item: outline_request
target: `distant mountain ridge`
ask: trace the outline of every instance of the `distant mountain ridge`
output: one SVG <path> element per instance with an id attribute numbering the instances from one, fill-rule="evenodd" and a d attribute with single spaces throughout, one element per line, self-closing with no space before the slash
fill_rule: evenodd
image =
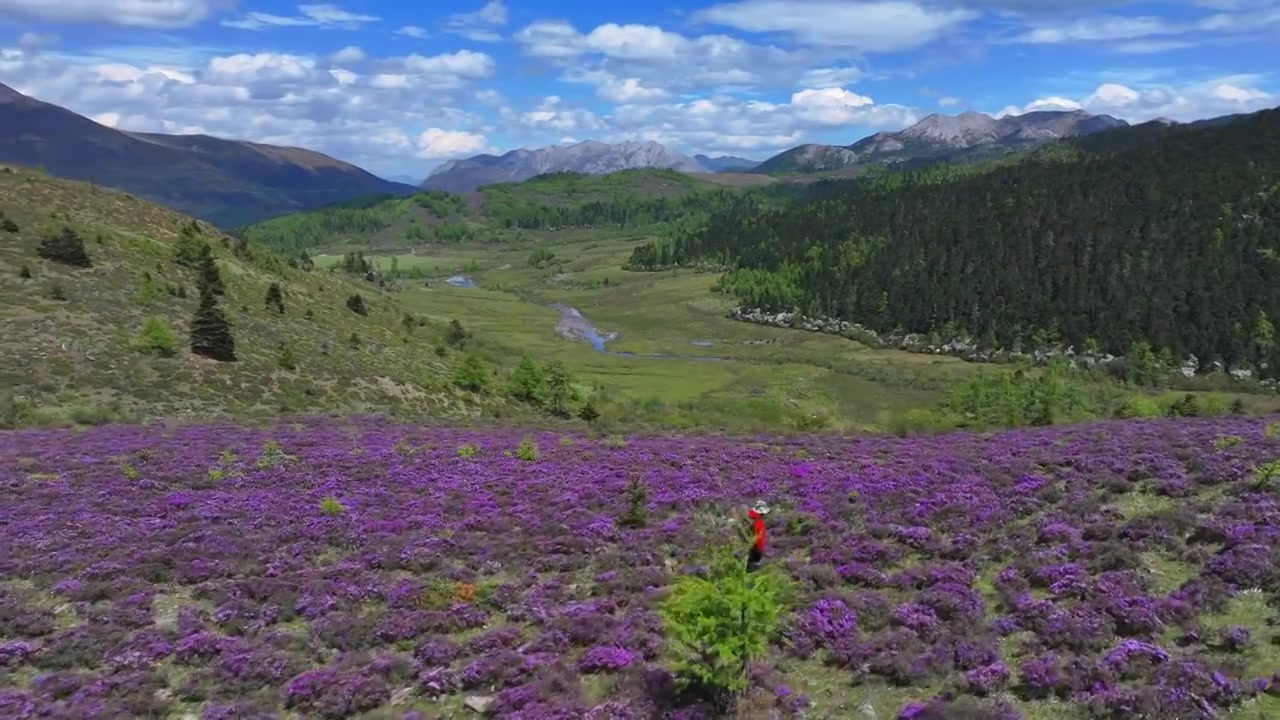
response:
<path id="1" fill-rule="evenodd" d="M 706 168 L 691 157 L 671 151 L 655 141 L 637 142 L 633 141 L 611 144 L 588 140 L 570 145 L 558 145 L 535 149 L 516 149 L 498 156 L 485 154 L 449 161 L 434 169 L 421 184 L 420 188 L 458 193 L 470 192 L 483 185 L 508 182 L 522 182 L 539 175 L 555 172 L 575 172 L 600 175 L 628 169 L 647 168 L 661 168 L 687 172 L 705 172 Z"/>
<path id="2" fill-rule="evenodd" d="M 516 149 L 500 155 L 485 154 L 447 161 L 433 170 L 419 186 L 424 189 L 460 193 L 471 192 L 482 186 L 496 183 L 521 182 L 546 173 L 567 172 L 601 175 L 628 169 L 657 168 L 692 173 L 714 173 L 735 170 L 741 173 L 759 162 L 732 156 L 689 156 L 675 152 L 654 141 L 627 141 L 611 144 L 588 140 L 568 145 L 557 145 L 534 149 Z"/>
<path id="3" fill-rule="evenodd" d="M 0 162 L 40 167 L 55 176 L 114 187 L 224 227 L 231 227 L 373 194 L 406 195 L 417 191 L 413 185 L 387 181 L 351 164 L 311 150 L 196 135 L 175 135 L 128 132 L 110 128 L 59 106 L 32 98 L 0 83 Z"/>
<path id="4" fill-rule="evenodd" d="M 1070 111 L 1039 111 L 997 118 L 987 114 L 969 111 L 953 116 L 932 114 L 902 131 L 880 132 L 847 146 L 807 144 L 785 151 L 766 160 L 750 171 L 756 173 L 807 172 L 833 171 L 876 165 L 899 165 L 930 161 L 977 161 L 1008 153 L 1029 150 L 1054 140 L 1091 134 L 1112 128 L 1129 126 L 1126 121 L 1107 115 L 1093 115 L 1082 110 Z"/>

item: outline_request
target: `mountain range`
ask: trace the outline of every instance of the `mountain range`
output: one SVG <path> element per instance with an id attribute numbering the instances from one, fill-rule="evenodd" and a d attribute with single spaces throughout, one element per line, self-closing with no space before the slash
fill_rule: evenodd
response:
<path id="1" fill-rule="evenodd" d="M 483 185 L 510 182 L 521 182 L 539 175 L 555 172 L 576 172 L 586 174 L 606 174 L 622 170 L 642 168 L 661 168 L 690 173 L 711 173 L 735 170 L 741 172 L 759 163 L 744 158 L 729 156 L 711 157 L 704 155 L 693 157 L 674 152 L 654 141 L 627 141 L 611 144 L 588 140 L 572 144 L 551 146 L 535 149 L 516 149 L 500 155 L 485 154 L 449 161 L 434 169 L 421 184 L 420 188 L 458 193 L 470 192 Z"/>
<path id="2" fill-rule="evenodd" d="M 1015 116 L 996 117 L 972 111 L 953 116 L 932 114 L 902 131 L 876 133 L 848 146 L 806 144 L 775 155 L 752 169 L 753 173 L 775 173 L 837 171 L 875 165 L 908 166 L 934 162 L 973 162 L 1008 153 L 1029 150 L 1049 142 L 1069 137 L 1086 135 L 1129 124 L 1125 121 L 1108 115 L 1093 115 L 1081 110 L 1071 111 L 1038 111 Z"/>
<path id="3" fill-rule="evenodd" d="M 409 194 L 417 191 L 412 185 L 387 181 L 350 164 L 311 150 L 276 146 L 207 136 L 128 132 L 110 128 L 59 106 L 37 100 L 0 83 L 0 162 L 39 167 L 56 176 L 114 187 L 227 228 L 373 194 Z"/>

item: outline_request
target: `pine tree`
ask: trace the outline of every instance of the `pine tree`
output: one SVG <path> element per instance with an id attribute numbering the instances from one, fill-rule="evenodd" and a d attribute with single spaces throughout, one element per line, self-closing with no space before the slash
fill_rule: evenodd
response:
<path id="1" fill-rule="evenodd" d="M 215 295 L 220 296 L 225 295 L 225 286 L 222 280 L 216 261 L 213 256 L 212 249 L 207 243 L 203 243 L 199 252 L 197 287 L 202 296 L 206 287 Z"/>
<path id="2" fill-rule="evenodd" d="M 190 334 L 191 351 L 194 354 L 221 362 L 232 362 L 237 360 L 234 341 L 229 323 L 218 304 L 216 295 L 211 287 L 204 285 L 201 289 L 199 305 L 192 319 Z"/>
<path id="3" fill-rule="evenodd" d="M 285 310 L 283 304 L 282 292 L 278 283 L 272 282 L 268 288 L 264 300 L 264 304 L 268 307 L 274 306 L 280 314 L 284 314 Z"/>
<path id="4" fill-rule="evenodd" d="M 464 347 L 471 335 L 462 325 L 457 319 L 452 319 L 449 324 L 446 333 L 445 341 L 448 346 L 460 349 Z"/>
<path id="5" fill-rule="evenodd" d="M 64 226 L 59 234 L 45 237 L 40 244 L 37 250 L 37 254 L 44 259 L 75 267 L 87 268 L 92 267 L 92 263 L 88 255 L 82 238 L 72 229 Z"/>

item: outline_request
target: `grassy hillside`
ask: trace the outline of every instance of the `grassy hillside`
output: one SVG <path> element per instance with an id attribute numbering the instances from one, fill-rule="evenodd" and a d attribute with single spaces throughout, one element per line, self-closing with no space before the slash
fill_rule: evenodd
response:
<path id="1" fill-rule="evenodd" d="M 237 415 L 274 414 L 284 411 L 385 411 L 399 408 L 448 417 L 467 415 L 506 404 L 499 398 L 483 399 L 454 387 L 449 378 L 459 361 L 452 349 L 436 354 L 447 322 L 408 321 L 397 298 L 351 276 L 290 268 L 276 256 L 250 244 L 239 243 L 203 225 L 198 238 L 211 244 L 227 291 L 222 306 L 232 325 L 239 362 L 218 363 L 188 353 L 188 327 L 197 303 L 194 272 L 174 262 L 175 242 L 191 218 L 122 193 L 53 178 L 33 170 L 6 166 L 0 173 L 0 209 L 6 219 L 0 238 L 0 315 L 4 326 L 0 386 L 7 390 L 3 410 L 5 424 L 47 422 L 63 417 L 89 423 L 127 416 Z M 68 227 L 83 237 L 93 267 L 77 268 L 41 258 L 36 250 L 43 239 Z M 175 333 L 177 352 L 174 357 L 155 357 L 133 348 L 148 317 L 158 318 Z M 284 312 L 265 306 L 264 299 L 273 281 L 282 288 Z M 360 293 L 369 309 L 366 317 L 347 309 L 346 300 Z"/>

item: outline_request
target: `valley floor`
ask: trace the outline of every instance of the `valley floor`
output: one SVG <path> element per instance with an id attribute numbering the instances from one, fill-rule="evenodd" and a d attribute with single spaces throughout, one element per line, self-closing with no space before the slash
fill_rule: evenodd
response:
<path id="1" fill-rule="evenodd" d="M 442 323 L 455 318 L 475 333 L 475 344 L 499 362 L 514 350 L 540 360 L 562 360 L 581 382 L 601 387 L 617 406 L 608 416 L 622 417 L 624 427 L 648 424 L 671 428 L 716 427 L 731 431 L 830 429 L 842 431 L 885 431 L 914 409 L 935 407 L 947 389 L 991 368 L 953 358 L 871 348 L 844 338 L 739 322 L 726 317 L 733 299 L 711 292 L 719 274 L 688 271 L 631 272 L 620 269 L 634 246 L 651 238 L 592 231 L 528 233 L 525 241 L 468 245 L 437 245 L 381 254 L 365 249 L 367 259 L 384 273 L 392 266 L 407 276 L 397 297 L 406 307 Z M 1280 408 L 1280 398 L 1226 392 L 1215 394 L 1214 401 L 1224 408 L 1237 398 L 1252 412 Z M 556 256 L 551 267 L 530 268 L 530 255 L 541 246 Z M 318 267 L 338 265 L 341 254 L 316 256 Z M 565 313 L 576 310 L 572 331 L 566 332 Z M 1184 393 L 1163 393 L 1163 403 Z"/>

